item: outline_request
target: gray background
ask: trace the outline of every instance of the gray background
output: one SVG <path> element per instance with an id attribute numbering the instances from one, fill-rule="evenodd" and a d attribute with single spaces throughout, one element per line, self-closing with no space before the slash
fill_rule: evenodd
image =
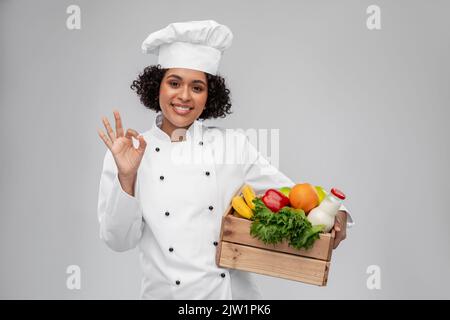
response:
<path id="1" fill-rule="evenodd" d="M 349 236 L 334 253 L 328 286 L 323 288 L 257 275 L 264 298 L 272 299 L 373 299 L 450 298 L 449 201 L 449 64 L 450 4 L 444 1 L 245 1 L 33 1 L 1 0 L 0 5 L 0 133 L 0 187 L 0 298 L 51 299 L 139 298 L 141 274 L 136 250 L 123 253 L 112 252 L 99 238 L 96 212 L 99 177 L 106 148 L 95 132 L 105 114 L 111 121 L 113 107 L 121 112 L 125 126 L 144 131 L 151 127 L 155 114 L 144 108 L 128 86 L 144 67 L 156 63 L 156 57 L 142 54 L 139 46 L 149 33 L 177 21 L 212 19 L 229 26 L 235 35 L 234 44 L 223 56 L 220 72 L 226 79 L 232 93 L 234 115 L 211 123 L 231 128 L 280 128 L 280 169 L 295 181 L 340 187 L 347 195 L 346 205 L 357 221 L 357 226 L 349 231 Z M 370 32 L 366 27 L 366 9 L 371 3 L 381 6 L 382 30 Z M 81 6 L 81 30 L 67 30 L 66 9 L 71 3 Z M 66 267 L 73 264 L 81 267 L 81 290 L 67 290 Z M 381 269 L 381 290 L 369 290 L 366 285 L 368 265 L 378 265 Z"/>

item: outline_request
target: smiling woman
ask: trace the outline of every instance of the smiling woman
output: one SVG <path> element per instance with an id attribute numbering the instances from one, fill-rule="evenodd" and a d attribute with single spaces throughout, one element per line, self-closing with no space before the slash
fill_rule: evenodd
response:
<path id="1" fill-rule="evenodd" d="M 165 74 L 161 82 L 159 94 L 159 101 L 160 107 L 164 116 L 162 120 L 162 130 L 172 137 L 174 129 L 181 128 L 187 129 L 201 114 L 204 110 L 208 94 L 207 91 L 206 77 L 205 73 L 201 71 L 182 68 L 177 68 L 173 69 L 169 69 Z"/>
<path id="2" fill-rule="evenodd" d="M 145 67 L 144 71 L 132 83 L 131 87 L 138 95 L 142 104 L 147 108 L 157 112 L 161 110 L 165 116 L 164 109 L 167 105 L 165 99 L 168 99 L 167 94 L 177 92 L 178 97 L 170 101 L 176 105 L 188 105 L 194 108 L 192 99 L 198 102 L 200 97 L 206 96 L 206 101 L 194 107 L 203 109 L 196 118 L 192 116 L 192 120 L 197 118 L 202 119 L 223 118 L 232 113 L 231 109 L 230 90 L 226 87 L 224 78 L 218 75 L 212 75 L 205 72 L 183 68 L 177 68 L 165 69 L 158 65 Z"/>
<path id="3" fill-rule="evenodd" d="M 224 50 L 231 45 L 233 35 L 227 27 L 211 20 L 169 24 L 166 28 L 149 34 L 142 46 L 144 53 L 158 53 L 158 64 L 147 67 L 131 85 L 131 89 L 136 91 L 144 107 L 159 113 L 149 130 L 141 134 L 132 129 L 124 130 L 119 112 L 114 113 L 116 124 L 115 133 L 107 119 L 103 119 L 108 136 L 99 130 L 99 135 L 108 148 L 105 158 L 100 184 L 98 208 L 101 237 L 109 247 L 116 251 L 127 251 L 139 245 L 144 276 L 142 283 L 142 298 L 155 299 L 256 299 L 261 297 L 258 288 L 250 275 L 242 271 L 229 269 L 218 266 L 215 259 L 219 241 L 222 215 L 232 196 L 243 183 L 248 183 L 258 190 L 294 185 L 292 181 L 261 157 L 242 132 L 231 130 L 225 144 L 220 138 L 225 130 L 204 125 L 200 120 L 223 117 L 231 113 L 230 92 L 226 87 L 224 79 L 217 74 L 220 59 Z M 246 163 L 238 161 L 223 165 L 214 162 L 215 156 L 222 155 L 223 159 L 234 159 L 237 153 L 240 159 L 255 159 Z M 192 154 L 194 160 L 180 163 L 178 155 Z M 135 147 L 133 139 L 139 140 L 139 145 Z"/>

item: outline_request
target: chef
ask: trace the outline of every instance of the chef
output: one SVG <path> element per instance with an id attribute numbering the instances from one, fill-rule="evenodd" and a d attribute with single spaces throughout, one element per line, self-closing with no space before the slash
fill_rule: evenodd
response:
<path id="1" fill-rule="evenodd" d="M 97 131 L 108 149 L 104 159 L 99 188 L 98 213 L 100 236 L 110 248 L 116 251 L 126 251 L 138 246 L 143 274 L 141 289 L 141 299 L 262 299 L 252 273 L 218 267 L 215 261 L 216 250 L 220 237 L 221 218 L 232 197 L 245 182 L 259 192 L 271 188 L 290 187 L 296 184 L 268 162 L 256 149 L 243 132 L 207 126 L 201 121 L 205 118 L 213 118 L 225 113 L 229 108 L 227 103 L 218 106 L 210 86 L 221 87 L 217 72 L 220 60 L 224 52 L 231 44 L 233 36 L 229 28 L 213 20 L 173 23 L 164 28 L 149 35 L 142 44 L 143 52 L 158 55 L 158 66 L 147 69 L 135 85 L 144 105 L 157 111 L 156 118 L 150 130 L 140 134 L 132 129 L 124 131 L 120 114 L 115 110 L 115 131 L 107 120 L 103 118 L 106 134 L 101 130 Z M 342 206 L 335 228 L 345 238 L 347 212 Z M 152 87 L 156 82 L 158 97 L 150 99 Z M 162 72 L 160 82 L 154 80 L 158 72 Z M 145 74 L 152 76 L 151 81 L 143 81 Z"/>

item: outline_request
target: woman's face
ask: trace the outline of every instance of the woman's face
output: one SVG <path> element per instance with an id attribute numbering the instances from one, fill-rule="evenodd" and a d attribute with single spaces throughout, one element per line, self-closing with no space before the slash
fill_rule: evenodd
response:
<path id="1" fill-rule="evenodd" d="M 172 68 L 167 70 L 161 82 L 159 94 L 159 102 L 163 115 L 171 127 L 178 128 L 185 128 L 191 125 L 201 114 L 204 110 L 208 94 L 207 80 L 205 72 L 190 69 L 180 68 Z"/>

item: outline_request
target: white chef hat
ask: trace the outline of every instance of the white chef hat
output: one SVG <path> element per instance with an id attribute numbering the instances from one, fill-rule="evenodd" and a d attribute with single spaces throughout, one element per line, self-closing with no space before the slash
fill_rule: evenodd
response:
<path id="1" fill-rule="evenodd" d="M 195 21 L 172 23 L 162 29 L 152 33 L 146 38 L 142 44 L 142 49 L 144 53 L 150 53 L 158 55 L 158 63 L 163 68 L 185 68 L 203 71 L 213 75 L 217 73 L 221 57 L 223 53 L 232 43 L 233 35 L 231 31 L 227 26 L 219 24 L 215 21 L 211 20 Z"/>

